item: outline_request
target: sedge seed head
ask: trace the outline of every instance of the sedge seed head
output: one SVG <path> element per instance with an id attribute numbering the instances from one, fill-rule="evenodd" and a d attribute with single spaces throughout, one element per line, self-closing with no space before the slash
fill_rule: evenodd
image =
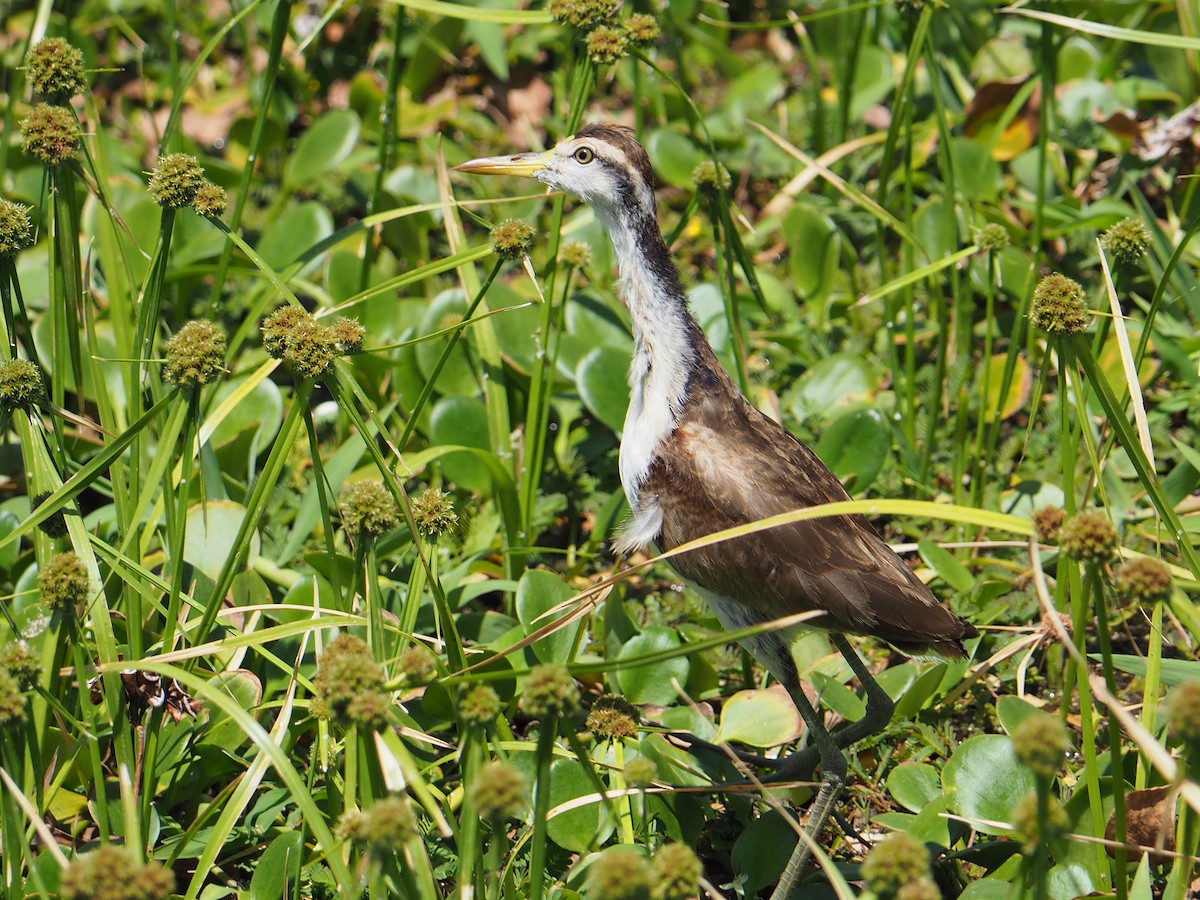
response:
<path id="1" fill-rule="evenodd" d="M 1065 521 L 1065 514 L 1062 508 L 1053 506 L 1039 508 L 1034 513 L 1032 519 L 1036 534 L 1039 540 L 1051 543 L 1057 543 L 1060 538 L 1060 531 Z"/>
<path id="2" fill-rule="evenodd" d="M 1060 273 L 1051 273 L 1040 280 L 1033 293 L 1030 319 L 1036 327 L 1054 336 L 1063 336 L 1082 332 L 1088 325 L 1092 317 L 1082 286 L 1074 280 Z"/>
<path id="3" fill-rule="evenodd" d="M 141 863 L 124 847 L 106 844 L 96 850 L 76 857 L 65 870 L 62 877 L 62 897 L 66 900 L 163 900 L 173 892 L 175 886 L 172 873 L 156 861 Z"/>
<path id="4" fill-rule="evenodd" d="M 496 821 L 520 816 L 528 806 L 530 791 L 528 782 L 522 773 L 510 764 L 493 760 L 480 768 L 468 790 L 473 805 L 481 818 Z"/>
<path id="5" fill-rule="evenodd" d="M 1133 217 L 1126 217 L 1101 234 L 1100 242 L 1103 248 L 1114 260 L 1119 265 L 1131 265 L 1145 256 L 1150 245 L 1151 237 L 1147 228 L 1141 220 Z"/>
<path id="6" fill-rule="evenodd" d="M 597 698 L 588 714 L 586 724 L 588 729 L 594 732 L 598 737 L 616 740 L 631 738 L 637 736 L 640 719 L 640 711 L 621 695 L 606 694 Z"/>
<path id="7" fill-rule="evenodd" d="M 630 45 L 641 48 L 653 45 L 661 38 L 662 32 L 657 20 L 651 15 L 640 13 L 636 13 L 629 16 L 624 25 L 626 37 Z"/>
<path id="8" fill-rule="evenodd" d="M 1187 746 L 1190 754 L 1194 755 L 1200 753 L 1200 681 L 1188 681 L 1173 689 L 1168 698 L 1168 728 L 1173 737 Z"/>
<path id="9" fill-rule="evenodd" d="M 587 31 L 612 18 L 620 7 L 622 0 L 550 0 L 548 10 L 553 18 L 562 23 L 581 30 Z"/>
<path id="10" fill-rule="evenodd" d="M 408 683 L 423 683 L 428 681 L 436 670 L 436 664 L 433 655 L 422 646 L 415 645 L 408 648 L 402 652 L 396 662 L 396 672 L 402 680 Z"/>
<path id="11" fill-rule="evenodd" d="M 1115 580 L 1118 593 L 1124 598 L 1140 605 L 1150 605 L 1170 599 L 1173 588 L 1173 581 L 1170 568 L 1160 560 L 1148 557 L 1126 560 L 1117 570 Z"/>
<path id="12" fill-rule="evenodd" d="M 379 800 L 366 810 L 363 831 L 363 838 L 369 847 L 377 854 L 392 854 L 401 852 L 408 841 L 420 833 L 413 813 L 406 799 L 400 796 L 390 796 Z"/>
<path id="13" fill-rule="evenodd" d="M 1026 853 L 1036 852 L 1040 839 L 1047 844 L 1058 844 L 1069 831 L 1069 820 L 1065 811 L 1057 799 L 1052 796 L 1047 799 L 1045 820 L 1039 818 L 1036 792 L 1029 792 L 1014 808 L 1011 815 L 1013 828 Z"/>
<path id="14" fill-rule="evenodd" d="M 711 195 L 722 189 L 728 189 L 732 182 L 731 176 L 725 166 L 710 159 L 702 160 L 694 169 L 692 176 L 693 184 L 697 191 L 703 193 Z"/>
<path id="15" fill-rule="evenodd" d="M 334 336 L 331 329 L 310 316 L 298 321 L 289 334 L 283 358 L 289 363 L 295 373 L 304 378 L 317 378 L 326 374 L 332 366 L 334 360 L 338 355 Z"/>
<path id="16" fill-rule="evenodd" d="M 394 529 L 398 525 L 399 511 L 393 496 L 379 480 L 364 480 L 345 484 L 339 493 L 338 507 L 343 525 L 348 533 L 356 539 L 364 537 L 378 537 Z"/>
<path id="17" fill-rule="evenodd" d="M 0 198 L 0 259 L 9 259 L 33 244 L 33 232 L 28 207 Z"/>
<path id="18" fill-rule="evenodd" d="M 1014 732 L 1012 738 L 1014 753 L 1018 761 L 1032 771 L 1038 778 L 1048 782 L 1054 778 L 1064 763 L 1066 753 L 1070 748 L 1069 735 L 1060 718 L 1044 713 L 1037 713 L 1026 718 Z"/>
<path id="19" fill-rule="evenodd" d="M 63 611 L 69 614 L 83 607 L 90 595 L 88 572 L 84 562 L 73 552 L 69 551 L 55 555 L 38 573 L 38 585 L 44 601 L 52 611 Z"/>
<path id="20" fill-rule="evenodd" d="M 997 223 L 988 223 L 978 230 L 976 234 L 976 242 L 980 249 L 990 252 L 997 252 L 1010 244 L 1010 235 L 1005 227 Z"/>
<path id="21" fill-rule="evenodd" d="M 903 886 L 895 895 L 895 900 L 941 900 L 943 894 L 931 878 L 925 877 Z"/>
<path id="22" fill-rule="evenodd" d="M 281 360 L 285 359 L 291 333 L 298 324 L 312 318 L 307 312 L 298 306 L 286 305 L 277 309 L 264 319 L 261 326 L 261 331 L 263 346 L 267 353 L 273 358 Z"/>
<path id="23" fill-rule="evenodd" d="M 576 710 L 579 704 L 579 691 L 574 679 L 564 666 L 552 664 L 533 666 L 525 680 L 521 701 L 522 707 L 532 716 L 537 718 L 560 717 Z"/>
<path id="24" fill-rule="evenodd" d="M 480 683 L 467 686 L 459 695 L 457 705 L 458 716 L 466 726 L 482 728 L 490 724 L 499 716 L 502 709 L 502 703 L 496 691 L 489 684 Z"/>
<path id="25" fill-rule="evenodd" d="M 40 672 L 40 665 L 36 656 L 22 639 L 8 643 L 0 652 L 0 670 L 8 671 L 17 681 L 22 690 L 30 690 L 35 686 Z"/>
<path id="26" fill-rule="evenodd" d="M 60 508 L 37 525 L 41 531 L 48 536 L 56 539 L 64 537 L 68 534 L 68 527 L 64 510 Z M 53 495 L 49 492 L 42 492 L 30 498 L 31 512 L 35 511 Z"/>
<path id="27" fill-rule="evenodd" d="M 571 241 L 563 244 L 560 253 L 560 261 L 565 266 L 580 269 L 586 269 L 592 265 L 592 251 L 590 245 L 581 241 Z"/>
<path id="28" fill-rule="evenodd" d="M 82 140 L 80 128 L 73 112 L 69 108 L 44 104 L 37 104 L 20 124 L 24 136 L 22 146 L 24 153 L 49 167 L 56 167 L 76 156 Z"/>
<path id="29" fill-rule="evenodd" d="M 655 874 L 642 853 L 628 845 L 620 845 L 604 851 L 588 868 L 584 894 L 590 900 L 650 900 L 655 883 Z"/>
<path id="30" fill-rule="evenodd" d="M 40 369 L 33 362 L 23 359 L 14 359 L 0 363 L 0 412 L 10 412 L 18 409 L 29 411 L 43 398 L 44 386 Z"/>
<path id="31" fill-rule="evenodd" d="M 388 722 L 388 713 L 391 705 L 389 696 L 382 691 L 365 691 L 354 696 L 346 706 L 345 719 L 364 729 L 372 730 L 384 727 Z"/>
<path id="32" fill-rule="evenodd" d="M 492 250 L 495 255 L 504 260 L 520 260 L 528 255 L 533 246 L 535 232 L 532 226 L 522 220 L 511 218 L 502 222 L 493 229 L 490 234 Z"/>
<path id="33" fill-rule="evenodd" d="M 226 372 L 225 359 L 227 340 L 225 332 L 214 323 L 204 320 L 194 320 L 185 324 L 166 344 L 164 375 L 167 381 L 185 389 L 194 389 L 218 380 Z"/>
<path id="34" fill-rule="evenodd" d="M 7 669 L 0 668 L 0 731 L 18 726 L 24 721 L 25 713 L 25 694 L 19 679 Z"/>
<path id="35" fill-rule="evenodd" d="M 621 28 L 609 25 L 599 25 L 587 34 L 585 41 L 587 53 L 596 65 L 606 65 L 611 64 L 625 57 L 628 53 L 628 40 L 627 33 Z"/>
<path id="36" fill-rule="evenodd" d="M 363 700 L 364 696 L 383 695 L 384 672 L 381 666 L 372 659 L 368 645 L 360 639 L 349 635 L 339 635 L 325 650 L 318 660 L 317 673 L 313 680 L 314 694 L 313 713 L 324 718 L 334 718 L 344 722 L 374 722 L 379 717 L 379 704 L 373 700 Z M 353 715 L 350 708 L 356 703 Z"/>
<path id="37" fill-rule="evenodd" d="M 671 843 L 661 846 L 655 853 L 651 861 L 651 867 L 654 879 L 651 895 L 654 900 L 689 900 L 698 896 L 700 880 L 703 876 L 703 866 L 692 848 L 683 843 Z"/>
<path id="38" fill-rule="evenodd" d="M 365 329 L 357 319 L 346 317 L 339 317 L 330 326 L 335 347 L 340 354 L 347 355 L 360 353 L 364 346 Z"/>
<path id="39" fill-rule="evenodd" d="M 1119 545 L 1117 533 L 1106 513 L 1099 509 L 1090 509 L 1081 512 L 1065 522 L 1060 530 L 1060 545 L 1068 557 L 1084 562 L 1095 564 L 1102 564 L 1111 560 L 1116 553 Z"/>
<path id="40" fill-rule="evenodd" d="M 929 876 L 930 862 L 928 853 L 924 845 L 905 831 L 888 834 L 868 855 L 862 865 L 862 874 L 869 888 L 882 900 L 894 900 L 899 890 L 906 884 Z"/>
<path id="41" fill-rule="evenodd" d="M 33 91 L 61 104 L 70 98 L 87 90 L 87 83 L 82 52 L 62 38 L 55 37 L 42 40 L 31 49 L 25 60 L 29 81 Z"/>
<path id="42" fill-rule="evenodd" d="M 411 501 L 411 513 L 417 529 L 427 540 L 434 541 L 453 530 L 458 524 L 458 517 L 454 510 L 453 499 L 450 494 L 435 488 L 428 488 Z"/>
<path id="43" fill-rule="evenodd" d="M 192 206 L 196 213 L 207 218 L 219 218 L 224 215 L 228 204 L 228 197 L 226 191 L 218 185 L 206 179 L 197 190 L 192 201 Z"/>
<path id="44" fill-rule="evenodd" d="M 179 209 L 192 205 L 198 192 L 206 182 L 204 171 L 196 157 L 183 153 L 172 153 L 160 157 L 149 177 L 148 188 L 156 202 L 164 208 Z"/>
<path id="45" fill-rule="evenodd" d="M 654 761 L 643 754 L 638 754 L 627 761 L 624 768 L 623 773 L 625 780 L 632 788 L 647 788 L 658 778 L 658 768 Z"/>

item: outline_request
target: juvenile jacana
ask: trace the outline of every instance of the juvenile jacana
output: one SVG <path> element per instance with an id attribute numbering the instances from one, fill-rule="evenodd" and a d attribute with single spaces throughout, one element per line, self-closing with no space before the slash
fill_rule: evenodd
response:
<path id="1" fill-rule="evenodd" d="M 617 255 L 625 302 L 630 310 L 635 348 L 629 376 L 631 396 L 620 447 L 619 469 L 631 513 L 617 546 L 626 551 L 653 543 L 666 550 L 712 533 L 790 511 L 850 498 L 838 479 L 807 446 L 749 403 L 735 387 L 688 309 L 684 289 L 657 222 L 652 169 L 648 155 L 628 127 L 592 123 L 546 152 L 475 159 L 456 167 L 466 173 L 526 175 L 591 204 L 607 231 Z M 866 717 L 831 734 L 803 691 L 791 650 L 793 630 L 767 631 L 744 641 L 745 646 L 787 689 L 805 721 L 821 765 L 822 786 L 807 820 L 810 837 L 819 833 L 843 785 L 847 765 L 841 749 L 888 724 L 894 705 L 842 634 L 870 635 L 909 655 L 963 658 L 963 640 L 977 635 L 976 628 L 943 606 L 863 518 L 842 515 L 795 523 L 732 539 L 675 557 L 671 562 L 678 574 L 703 596 L 726 629 L 737 630 L 805 611 L 821 612 L 804 626 L 826 630 L 863 685 L 868 698 Z M 785 897 L 807 857 L 807 841 L 801 841 L 775 896 Z M 813 765 L 813 753 L 801 751 L 788 757 L 788 773 Z"/>

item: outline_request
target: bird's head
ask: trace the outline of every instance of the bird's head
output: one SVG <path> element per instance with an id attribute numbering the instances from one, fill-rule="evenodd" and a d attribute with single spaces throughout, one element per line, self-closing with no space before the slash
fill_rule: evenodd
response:
<path id="1" fill-rule="evenodd" d="M 474 174 L 504 174 L 528 176 L 577 197 L 590 205 L 609 221 L 619 220 L 637 212 L 654 217 L 653 173 L 647 153 L 634 136 L 633 130 L 622 126 L 593 124 L 582 126 L 578 132 L 547 151 L 476 159 L 460 164 L 456 170 Z"/>

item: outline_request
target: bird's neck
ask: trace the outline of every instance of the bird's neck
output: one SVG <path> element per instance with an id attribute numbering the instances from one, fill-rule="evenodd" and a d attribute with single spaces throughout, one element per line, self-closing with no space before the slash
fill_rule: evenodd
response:
<path id="1" fill-rule="evenodd" d="M 689 312 L 679 273 L 670 255 L 652 211 L 625 210 L 601 211 L 601 219 L 606 226 L 618 260 L 623 298 L 631 314 L 634 343 L 634 354 L 629 375 L 631 395 L 621 443 L 620 464 L 622 482 L 636 519 L 639 508 L 639 487 L 655 457 L 659 445 L 677 425 L 684 404 L 689 377 L 703 348 L 704 338 Z"/>

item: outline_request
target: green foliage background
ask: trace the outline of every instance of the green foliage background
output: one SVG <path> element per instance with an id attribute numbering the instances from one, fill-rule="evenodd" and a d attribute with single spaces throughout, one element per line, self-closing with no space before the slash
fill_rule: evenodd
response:
<path id="1" fill-rule="evenodd" d="M 347 5 L 115 3 L 0 3 L 0 196 L 30 209 L 33 246 L 0 259 L 1 360 L 36 360 L 47 390 L 33 409 L 0 407 L 0 674 L 0 854 L 7 897 L 60 897 L 69 860 L 113 842 L 172 871 L 178 897 L 603 896 L 598 873 L 633 864 L 603 847 L 624 844 L 659 862 L 657 896 L 666 896 L 663 845 L 691 845 L 719 896 L 756 896 L 772 887 L 796 837 L 785 819 L 809 794 L 749 788 L 727 758 L 667 739 L 670 730 L 771 749 L 796 738 L 796 715 L 660 561 L 617 567 L 607 546 L 625 510 L 616 465 L 631 339 L 606 240 L 589 209 L 521 183 L 462 179 L 447 168 L 472 157 L 541 147 L 595 118 L 635 125 L 661 178 L 660 215 L 701 325 L 745 393 L 816 449 L 943 598 L 982 630 L 969 663 L 910 662 L 878 646 L 865 652 L 899 709 L 888 731 L 853 748 L 845 815 L 861 835 L 830 834 L 804 896 L 890 896 L 857 865 L 884 830 L 904 830 L 935 850 L 929 877 L 944 897 L 1185 896 L 1200 834 L 1196 750 L 1167 730 L 1166 692 L 1198 680 L 1199 288 L 1195 242 L 1199 20 L 1193 3 L 1115 2 L 1009 7 L 987 2 L 631 3 L 609 22 L 649 12 L 663 35 L 608 65 L 590 58 L 586 35 L 542 10 L 415 0 Z M 77 156 L 49 169 L 23 150 L 29 48 L 60 35 L 83 51 L 90 89 L 68 106 L 84 133 Z M 258 331 L 265 316 L 285 304 L 362 324 L 365 344 L 313 378 L 266 354 Z M 146 187 L 159 156 L 191 153 L 230 198 L 223 217 L 160 208 Z M 163 379 L 165 341 L 196 318 L 228 333 L 224 379 L 197 389 Z M 1100 508 L 1120 536 L 1117 557 L 1060 553 L 1055 528 L 1033 535 L 1032 514 L 1043 507 Z M 807 634 L 795 654 L 833 720 L 863 715 L 856 683 L 823 635 Z M 1078 280 L 1096 317 L 1070 338 L 1029 327 L 1035 285 L 1052 270 Z M 1033 775 L 1011 737 L 1041 706 L 1067 725 L 1073 748 L 1052 779 Z M 1155 843 L 1127 812 L 1153 795 L 1181 857 L 1150 857 L 1098 845 L 1115 809 L 1115 840 Z M 583 709 L 529 709 L 530 671 L 552 663 L 575 676 Z M 71 550 L 89 573 L 86 601 L 56 609 L 38 573 Z M 602 692 L 620 693 L 642 710 L 636 735 L 609 734 L 588 711 Z M 512 216 L 537 225 L 529 259 L 493 257 L 487 229 Z M 1122 568 L 1144 557 L 1168 563 L 1174 584 L 1162 600 Z M 355 534 L 345 485 L 364 482 L 381 528 Z M 1127 218 L 1144 227 L 1144 243 L 1112 237 Z M 349 712 L 328 699 L 339 689 L 359 699 Z M 17 682 L 26 650 L 39 665 Z"/>

